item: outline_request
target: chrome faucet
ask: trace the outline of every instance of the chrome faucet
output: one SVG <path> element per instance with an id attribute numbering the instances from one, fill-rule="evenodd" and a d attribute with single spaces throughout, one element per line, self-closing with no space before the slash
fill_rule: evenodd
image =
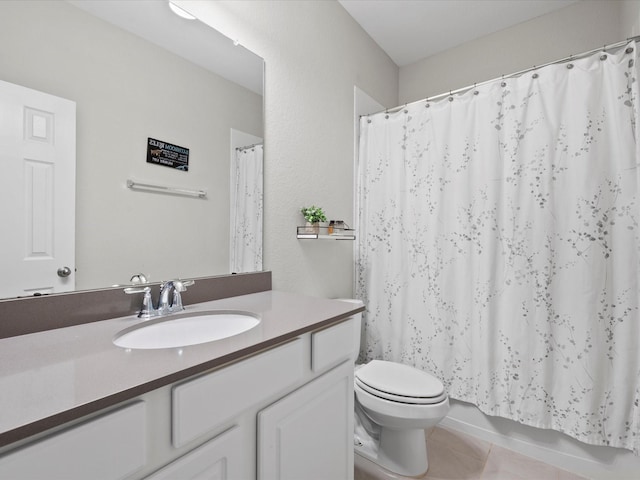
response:
<path id="1" fill-rule="evenodd" d="M 161 283 L 159 296 L 158 299 L 158 305 L 157 309 L 158 315 L 164 315 L 169 313 L 171 309 L 169 302 L 169 294 L 171 290 L 175 290 L 173 281 L 167 281 Z"/>
<path id="2" fill-rule="evenodd" d="M 161 282 L 157 305 L 157 309 L 154 309 L 151 297 L 151 291 L 150 287 L 146 286 L 142 288 L 130 287 L 124 289 L 125 293 L 129 294 L 138 293 L 144 293 L 142 309 L 138 313 L 138 318 L 150 318 L 156 316 L 161 316 L 184 310 L 180 293 L 186 291 L 186 287 L 195 284 L 193 280 L 184 281 L 179 279 L 174 280 Z M 173 294 L 171 304 L 169 300 L 171 291 Z"/>

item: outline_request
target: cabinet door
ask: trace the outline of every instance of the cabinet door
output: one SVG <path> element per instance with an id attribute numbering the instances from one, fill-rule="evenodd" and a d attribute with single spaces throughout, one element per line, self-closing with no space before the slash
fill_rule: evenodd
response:
<path id="1" fill-rule="evenodd" d="M 247 480 L 247 476 L 242 458 L 242 433 L 239 426 L 235 426 L 148 477 L 147 480 Z"/>
<path id="2" fill-rule="evenodd" d="M 258 415 L 258 480 L 328 480 L 353 479 L 353 363 L 347 361 L 263 410 Z"/>

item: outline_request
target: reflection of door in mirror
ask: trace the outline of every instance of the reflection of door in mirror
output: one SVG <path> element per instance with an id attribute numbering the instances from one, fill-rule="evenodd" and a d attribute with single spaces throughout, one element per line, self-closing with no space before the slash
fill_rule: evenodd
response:
<path id="1" fill-rule="evenodd" d="M 231 136 L 230 223 L 230 272 L 235 273 L 251 272 L 262 270 L 262 240 L 263 218 L 263 151 L 262 138 L 240 131 L 231 129 Z"/>
<path id="2" fill-rule="evenodd" d="M 0 170 L 0 209 L 2 246 L 0 250 L 0 265 L 4 266 L 0 280 L 0 298 L 69 291 L 74 290 L 75 282 L 75 118 L 76 106 L 74 102 L 20 86 L 0 81 Z"/>
<path id="3" fill-rule="evenodd" d="M 187 22 L 171 12 L 166 1 L 0 0 L 0 52 L 0 79 L 75 101 L 77 109 L 76 168 L 75 270 L 73 274 L 76 290 L 92 289 L 127 283 L 134 273 L 144 272 L 151 283 L 178 277 L 188 279 L 229 273 L 229 140 L 231 127 L 263 138 L 263 60 L 200 21 Z M 148 137 L 189 149 L 189 172 L 146 162 Z M 189 190 L 206 190 L 207 199 L 127 189 L 127 180 Z M 0 226 L 0 245 L 4 231 Z"/>

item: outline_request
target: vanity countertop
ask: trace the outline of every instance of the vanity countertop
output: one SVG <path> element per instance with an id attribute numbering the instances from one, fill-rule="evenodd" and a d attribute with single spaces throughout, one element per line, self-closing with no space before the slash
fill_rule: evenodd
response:
<path id="1" fill-rule="evenodd" d="M 247 332 L 221 340 L 187 347 L 146 350 L 131 350 L 115 346 L 112 341 L 117 332 L 144 321 L 134 316 L 123 317 L 7 338 L 0 340 L 0 447 L 4 446 L 188 377 L 228 363 L 277 345 L 304 333 L 332 324 L 362 310 L 356 304 L 275 291 L 266 291 L 200 303 L 187 306 L 185 312 L 228 309 L 246 311 L 258 314 L 261 318 L 260 324 Z"/>

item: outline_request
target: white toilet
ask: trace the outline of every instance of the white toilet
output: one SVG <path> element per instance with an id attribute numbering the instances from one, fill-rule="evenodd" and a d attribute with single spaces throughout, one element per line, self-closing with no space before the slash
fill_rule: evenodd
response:
<path id="1" fill-rule="evenodd" d="M 442 420 L 449 410 L 449 399 L 440 380 L 428 373 L 410 366 L 386 361 L 374 360 L 364 365 L 356 365 L 354 380 L 355 400 L 355 430 L 354 434 L 355 462 L 358 468 L 378 478 L 397 478 L 422 476 L 428 470 L 428 463 L 425 436 L 425 429 L 435 425 Z M 359 313 L 356 317 L 356 344 L 354 364 L 359 351 L 362 319 Z M 359 300 L 341 300 L 346 301 L 362 304 Z"/>

